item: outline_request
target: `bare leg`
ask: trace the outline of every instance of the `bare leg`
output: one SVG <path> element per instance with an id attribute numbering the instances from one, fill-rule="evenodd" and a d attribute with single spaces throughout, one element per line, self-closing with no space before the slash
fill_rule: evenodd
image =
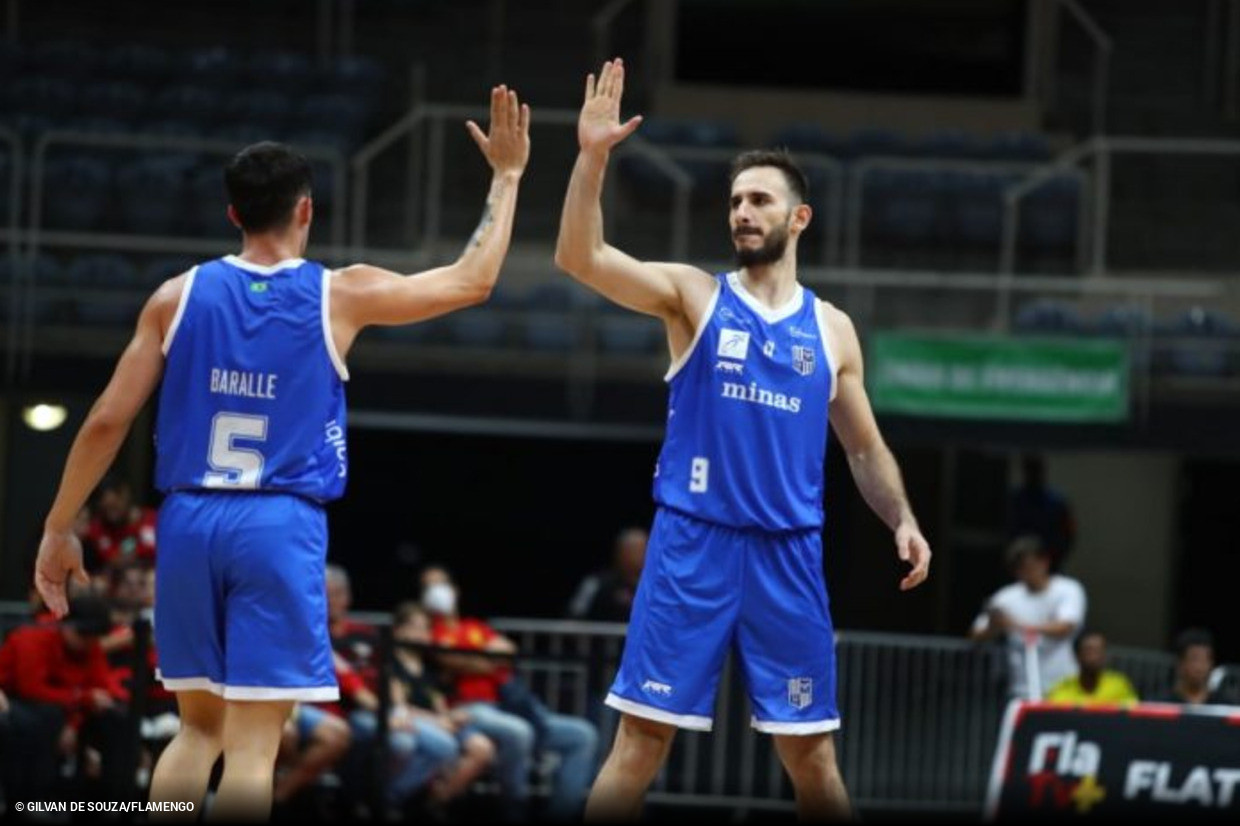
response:
<path id="1" fill-rule="evenodd" d="M 156 764 L 151 782 L 150 799 L 156 802 L 186 802 L 194 804 L 194 812 L 151 812 L 151 820 L 196 820 L 200 815 L 212 769 L 221 752 L 225 703 L 222 698 L 205 691 L 180 691 L 177 695 L 181 724 L 179 731 L 164 750 Z"/>
<path id="2" fill-rule="evenodd" d="M 434 787 L 434 795 L 437 800 L 444 802 L 455 798 L 465 792 L 476 778 L 485 772 L 494 760 L 496 752 L 492 742 L 481 734 L 471 734 L 462 745 L 462 755 L 455 768 L 445 779 Z"/>
<path id="3" fill-rule="evenodd" d="M 335 716 L 327 716 L 311 731 L 311 744 L 302 753 L 293 755 L 291 768 L 276 781 L 273 796 L 274 801 L 281 802 L 287 801 L 333 766 L 347 752 L 351 739 L 351 733 L 347 722 Z"/>
<path id="4" fill-rule="evenodd" d="M 832 733 L 808 735 L 776 735 L 774 739 L 777 752 L 794 786 L 799 820 L 803 821 L 846 820 L 851 817 L 851 804 L 837 765 Z"/>
<path id="5" fill-rule="evenodd" d="M 595 822 L 620 821 L 635 821 L 640 815 L 646 791 L 666 759 L 671 747 L 676 730 L 675 726 L 651 721 L 623 713 L 613 747 L 596 780 L 586 804 L 585 820 Z"/>
<path id="6" fill-rule="evenodd" d="M 234 820 L 263 821 L 269 817 L 272 803 L 274 767 L 285 722 L 293 705 L 292 701 L 228 701 L 223 730 L 224 769 L 210 816 L 212 820 Z"/>

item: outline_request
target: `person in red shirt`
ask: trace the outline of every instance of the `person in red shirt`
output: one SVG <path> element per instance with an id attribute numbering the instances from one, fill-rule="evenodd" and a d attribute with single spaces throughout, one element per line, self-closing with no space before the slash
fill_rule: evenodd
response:
<path id="1" fill-rule="evenodd" d="M 93 565 L 88 565 L 88 570 L 93 574 L 128 561 L 138 561 L 147 567 L 155 565 L 157 512 L 152 508 L 139 506 L 134 503 L 131 488 L 126 481 L 110 476 L 102 482 L 97 491 L 94 512 L 85 534 L 85 542 L 94 551 Z"/>
<path id="2" fill-rule="evenodd" d="M 495 743 L 498 752 L 496 770 L 508 815 L 520 819 L 527 808 L 529 774 L 535 752 L 541 749 L 559 754 L 560 760 L 554 776 L 546 813 L 550 819 L 565 820 L 580 817 L 589 781 L 594 775 L 598 738 L 596 727 L 584 719 L 554 713 L 532 695 L 514 676 L 510 656 L 517 655 L 516 645 L 481 620 L 459 616 L 457 588 L 446 569 L 432 565 L 421 572 L 422 606 L 432 618 L 431 639 L 438 646 L 493 655 L 484 657 L 465 653 L 439 653 L 435 663 L 453 679 L 452 704 L 469 714 L 471 725 Z"/>
<path id="3" fill-rule="evenodd" d="M 0 689 L 10 696 L 10 716 L 23 735 L 14 738 L 17 749 L 6 749 L 6 787 L 39 793 L 49 789 L 56 775 L 57 753 L 99 754 L 104 793 L 111 799 L 125 799 L 132 791 L 135 762 L 123 704 L 129 696 L 110 669 L 99 640 L 112 626 L 107 604 L 96 595 L 85 595 L 71 599 L 69 617 L 60 623 L 42 622 L 15 629 L 0 647 Z M 8 752 L 21 752 L 16 759 L 28 761 L 24 769 L 29 786 L 10 780 L 7 775 L 24 773 L 22 767 L 14 766 Z"/>

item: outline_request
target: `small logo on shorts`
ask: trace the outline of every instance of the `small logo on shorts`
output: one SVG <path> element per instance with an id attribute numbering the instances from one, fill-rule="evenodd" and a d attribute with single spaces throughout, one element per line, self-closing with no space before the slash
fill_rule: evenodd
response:
<path id="1" fill-rule="evenodd" d="M 642 691 L 649 694 L 662 697 L 670 697 L 672 693 L 672 686 L 651 680 L 646 680 L 642 686 Z"/>
<path id="2" fill-rule="evenodd" d="M 797 677 L 788 680 L 788 701 L 796 709 L 803 709 L 812 704 L 813 678 Z"/>

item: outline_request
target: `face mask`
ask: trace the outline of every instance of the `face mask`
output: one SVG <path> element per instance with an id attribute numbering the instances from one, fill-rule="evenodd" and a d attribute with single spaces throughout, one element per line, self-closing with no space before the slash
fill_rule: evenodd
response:
<path id="1" fill-rule="evenodd" d="M 445 583 L 436 583 L 429 586 L 423 594 L 423 607 L 429 612 L 442 615 L 454 614 L 456 606 L 456 593 L 452 586 Z"/>

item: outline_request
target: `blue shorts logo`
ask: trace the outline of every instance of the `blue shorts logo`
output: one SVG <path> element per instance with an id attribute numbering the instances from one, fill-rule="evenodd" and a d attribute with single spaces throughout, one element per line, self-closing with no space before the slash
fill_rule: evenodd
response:
<path id="1" fill-rule="evenodd" d="M 642 686 L 642 691 L 653 696 L 666 697 L 670 697 L 672 693 L 672 687 L 667 684 L 647 679 Z"/>
<path id="2" fill-rule="evenodd" d="M 798 710 L 806 708 L 812 704 L 812 692 L 813 682 L 812 678 L 792 678 L 788 680 L 788 700 L 791 705 Z"/>

